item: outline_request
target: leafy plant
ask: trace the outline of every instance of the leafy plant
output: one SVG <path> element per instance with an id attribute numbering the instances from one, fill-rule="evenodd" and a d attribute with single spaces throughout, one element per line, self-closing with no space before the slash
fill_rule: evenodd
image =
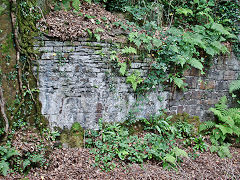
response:
<path id="1" fill-rule="evenodd" d="M 225 143 L 221 145 L 213 145 L 210 147 L 210 151 L 212 152 L 216 152 L 219 156 L 219 157 L 224 158 L 226 157 L 231 158 L 232 156 L 229 150 L 229 148 L 230 144 L 227 144 Z"/>
<path id="2" fill-rule="evenodd" d="M 194 129 L 193 125 L 186 122 L 178 121 L 173 124 L 173 125 L 176 129 L 176 137 L 181 139 L 182 138 L 187 138 L 192 137 L 194 133 Z"/>
<path id="3" fill-rule="evenodd" d="M 198 151 L 198 150 L 202 151 L 202 152 L 207 150 L 208 145 L 206 144 L 202 135 L 200 135 L 196 137 L 191 137 L 184 140 L 183 143 L 183 144 L 187 146 L 190 146 L 194 149 L 192 150 Z"/>
<path id="4" fill-rule="evenodd" d="M 80 9 L 80 1 L 78 0 L 74 0 L 72 1 L 72 5 L 74 9 L 74 10 L 78 12 Z"/>
<path id="5" fill-rule="evenodd" d="M 215 21 L 227 27 L 229 27 L 230 31 L 237 36 L 239 36 L 240 30 L 237 22 L 239 21 L 239 17 L 240 5 L 238 0 L 232 0 L 228 1 L 222 1 L 221 3 L 217 3 L 216 6 L 212 7 L 214 8 L 214 12 L 216 12 L 215 17 Z M 239 40 L 237 39 L 233 39 L 231 43 L 232 43 L 232 49 L 236 57 L 239 59 L 240 55 L 240 49 Z"/>
<path id="6" fill-rule="evenodd" d="M 80 8 L 80 0 L 61 0 L 63 1 L 58 2 L 60 1 L 56 2 L 55 7 L 54 5 L 55 10 L 59 10 L 64 9 L 66 11 L 68 11 L 72 9 L 71 6 L 72 4 L 73 9 L 75 12 L 79 12 Z"/>
<path id="7" fill-rule="evenodd" d="M 236 92 L 238 92 L 240 89 L 240 80 L 235 80 L 234 82 L 233 80 L 229 86 L 229 93 L 233 94 L 232 95 L 232 97 L 237 97 Z M 239 99 L 239 96 L 238 97 Z M 239 101 L 238 102 L 239 104 Z"/>
<path id="8" fill-rule="evenodd" d="M 149 130 L 154 132 L 155 133 L 159 133 L 161 135 L 169 135 L 169 133 L 170 133 L 174 134 L 176 129 L 168 123 L 169 119 L 171 119 L 171 116 L 167 117 L 165 120 L 164 115 L 165 114 L 163 114 L 156 116 L 152 116 L 147 119 L 142 119 L 141 121 L 144 125 L 144 129 L 149 131 Z"/>
<path id="9" fill-rule="evenodd" d="M 126 81 L 127 83 L 131 83 L 133 90 L 136 91 L 137 85 L 142 83 L 143 80 L 140 76 L 140 72 L 138 71 L 134 71 L 131 75 L 127 77 Z"/>
<path id="10" fill-rule="evenodd" d="M 6 176 L 10 168 L 9 158 L 10 160 L 12 157 L 20 155 L 18 151 L 12 148 L 4 146 L 0 146 L 0 155 L 1 159 L 0 164 L 0 170 L 3 175 Z"/>
<path id="11" fill-rule="evenodd" d="M 210 112 L 211 110 L 217 118 L 217 121 L 207 121 L 200 125 L 199 130 L 201 132 L 205 131 L 210 132 L 211 136 L 210 135 L 210 139 L 213 145 L 212 150 L 213 151 L 215 151 L 220 150 L 221 152 L 217 153 L 222 157 L 224 156 L 224 152 L 226 152 L 225 156 L 229 156 L 229 152 L 228 154 L 226 148 L 230 145 L 228 145 L 224 142 L 230 137 L 235 137 L 239 138 L 240 136 L 240 109 L 238 108 L 228 108 L 226 104 L 227 100 L 226 96 L 225 96 L 220 99 L 219 103 L 215 105 L 215 108 L 210 108 Z"/>
<path id="12" fill-rule="evenodd" d="M 127 63 L 125 62 L 118 62 L 118 64 L 120 67 L 119 71 L 122 76 L 124 76 L 126 72 L 127 67 Z"/>
<path id="13" fill-rule="evenodd" d="M 89 130 L 86 134 L 86 143 L 87 147 L 93 147 L 92 151 L 95 155 L 95 166 L 99 166 L 101 168 L 106 171 L 113 169 L 116 165 L 115 161 L 122 161 L 129 162 L 142 163 L 148 159 L 153 159 L 162 162 L 164 167 L 175 167 L 180 161 L 182 157 L 188 157 L 187 153 L 183 150 L 174 145 L 174 136 L 171 132 L 174 128 L 170 126 L 167 122 L 160 118 L 155 117 L 149 120 L 144 119 L 139 122 L 144 124 L 144 129 L 149 132 L 145 134 L 144 137 L 140 137 L 136 134 L 131 134 L 128 126 L 121 124 L 113 123 L 115 124 L 104 124 L 100 121 L 99 127 L 99 131 Z"/>
<path id="14" fill-rule="evenodd" d="M 131 47 L 124 47 L 124 49 L 122 49 L 122 54 L 137 54 L 137 52 L 135 48 Z"/>

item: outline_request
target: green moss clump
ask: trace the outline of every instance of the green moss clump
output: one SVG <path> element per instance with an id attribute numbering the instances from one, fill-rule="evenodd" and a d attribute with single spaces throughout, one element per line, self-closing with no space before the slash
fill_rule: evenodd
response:
<path id="1" fill-rule="evenodd" d="M 75 122 L 72 126 L 70 130 L 64 129 L 66 130 L 63 130 L 60 137 L 60 141 L 63 143 L 65 143 L 69 145 L 69 147 L 83 147 L 84 134 L 84 130 L 78 122 Z"/>
<path id="2" fill-rule="evenodd" d="M 129 130 L 130 135 L 137 134 L 140 132 L 142 132 L 144 129 L 144 124 L 142 122 L 138 121 L 136 122 L 130 126 L 127 126 Z"/>
<path id="3" fill-rule="evenodd" d="M 73 123 L 73 124 L 71 128 L 71 132 L 73 133 L 80 132 L 84 131 L 84 130 L 78 122 L 77 122 Z"/>
<path id="4" fill-rule="evenodd" d="M 181 122 L 186 122 L 193 125 L 197 131 L 198 129 L 198 128 L 201 122 L 200 121 L 199 117 L 197 116 L 193 116 L 191 117 L 188 113 L 184 112 L 183 113 L 179 113 L 175 115 L 173 115 L 173 116 L 170 120 L 171 123 L 175 123 L 180 121 Z"/>

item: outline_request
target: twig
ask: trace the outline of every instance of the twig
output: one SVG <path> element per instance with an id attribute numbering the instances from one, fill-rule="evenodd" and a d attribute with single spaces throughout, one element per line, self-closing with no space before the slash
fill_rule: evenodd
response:
<path id="1" fill-rule="evenodd" d="M 31 96 L 31 97 L 35 104 L 37 104 L 30 89 L 29 82 L 27 82 L 27 84 L 28 90 Z"/>
<path id="2" fill-rule="evenodd" d="M 5 112 L 5 103 L 3 93 L 2 87 L 0 85 L 0 106 L 2 115 L 5 122 L 5 130 L 6 134 L 8 134 L 9 124 L 9 122 L 7 116 Z"/>

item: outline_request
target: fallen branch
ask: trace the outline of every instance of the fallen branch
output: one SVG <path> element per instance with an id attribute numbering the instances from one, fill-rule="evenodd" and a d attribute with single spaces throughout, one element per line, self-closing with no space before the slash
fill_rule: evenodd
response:
<path id="1" fill-rule="evenodd" d="M 0 105 L 1 113 L 5 122 L 5 133 L 8 134 L 9 124 L 9 122 L 7 116 L 5 112 L 5 101 L 4 100 L 2 87 L 0 85 Z"/>

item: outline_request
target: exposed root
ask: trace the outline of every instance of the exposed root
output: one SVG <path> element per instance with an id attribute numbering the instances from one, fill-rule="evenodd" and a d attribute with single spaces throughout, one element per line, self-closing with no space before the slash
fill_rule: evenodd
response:
<path id="1" fill-rule="evenodd" d="M 16 21 L 16 16 L 14 10 L 11 10 L 11 16 L 12 26 L 14 34 L 14 38 L 16 50 L 16 61 L 17 65 L 20 66 L 20 53 L 21 49 L 19 44 L 18 31 L 18 27 Z M 18 70 L 18 77 L 19 87 L 20 93 L 23 93 L 22 86 L 23 88 L 22 77 L 22 69 L 19 67 Z M 10 0 L 11 4 L 11 8 L 13 9 L 13 7 L 17 7 L 17 5 L 16 0 Z"/>
<path id="2" fill-rule="evenodd" d="M 5 122 L 5 133 L 8 134 L 9 126 L 9 121 L 5 112 L 5 100 L 4 99 L 2 87 L 0 85 L 0 105 L 1 113 Z"/>

